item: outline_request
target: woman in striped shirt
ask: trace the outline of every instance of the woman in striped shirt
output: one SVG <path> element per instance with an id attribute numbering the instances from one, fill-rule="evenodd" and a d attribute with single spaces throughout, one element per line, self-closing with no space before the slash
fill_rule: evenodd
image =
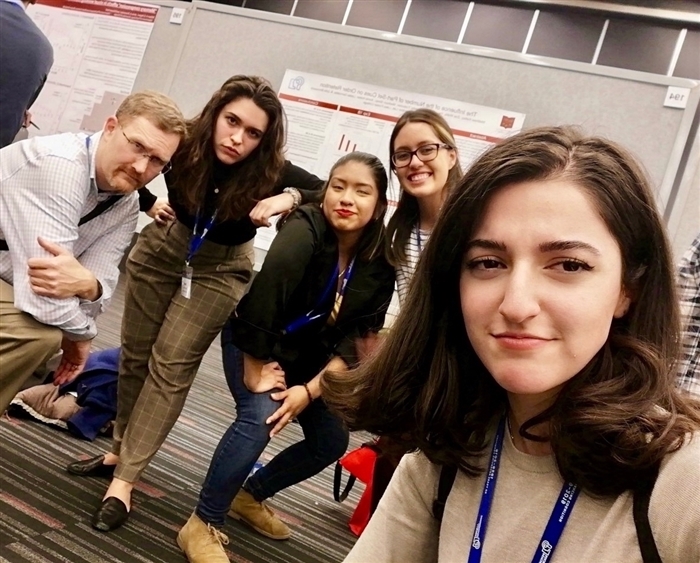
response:
<path id="1" fill-rule="evenodd" d="M 454 136 L 444 118 L 436 112 L 428 109 L 418 109 L 404 113 L 395 126 L 390 139 L 390 153 L 391 167 L 401 186 L 401 194 L 396 211 L 389 221 L 387 231 L 388 257 L 396 269 L 398 293 L 401 304 L 405 303 L 410 281 L 421 253 L 427 242 L 442 205 L 448 193 L 462 176 Z"/>
<path id="2" fill-rule="evenodd" d="M 405 305 L 411 279 L 421 254 L 429 238 L 443 203 L 451 190 L 462 177 L 454 136 L 448 124 L 440 114 L 430 109 L 419 109 L 405 112 L 399 119 L 390 138 L 390 157 L 392 170 L 400 182 L 401 192 L 397 208 L 387 225 L 387 257 L 395 268 L 398 295 L 401 306 Z M 378 444 L 381 452 L 375 463 L 373 479 L 372 511 L 376 508 L 392 476 L 401 456 L 395 452 L 389 452 L 391 446 L 383 438 Z"/>

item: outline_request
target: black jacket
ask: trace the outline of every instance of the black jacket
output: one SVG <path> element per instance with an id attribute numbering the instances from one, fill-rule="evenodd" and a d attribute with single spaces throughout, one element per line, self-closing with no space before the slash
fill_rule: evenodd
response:
<path id="1" fill-rule="evenodd" d="M 394 271 L 382 254 L 370 261 L 356 259 L 335 324 L 329 327 L 326 323 L 335 299 L 335 292 L 331 292 L 325 303 L 318 303 L 338 263 L 338 249 L 336 236 L 317 205 L 309 204 L 299 208 L 284 225 L 273 242 L 260 272 L 255 278 L 248 293 L 242 298 L 231 321 L 234 345 L 246 353 L 258 359 L 273 359 L 279 362 L 286 372 L 288 384 L 312 379 L 334 355 L 341 356 L 350 366 L 357 362 L 355 339 L 382 327 L 394 287 Z M 321 318 L 291 334 L 284 333 L 289 323 L 315 308 L 326 312 Z"/>

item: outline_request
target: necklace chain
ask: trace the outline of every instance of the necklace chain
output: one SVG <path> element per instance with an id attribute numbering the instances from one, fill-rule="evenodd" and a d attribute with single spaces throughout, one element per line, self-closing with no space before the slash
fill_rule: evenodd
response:
<path id="1" fill-rule="evenodd" d="M 509 434 L 511 439 L 513 443 L 515 443 L 515 439 L 513 434 L 512 429 L 510 422 L 510 418 L 507 414 L 506 416 L 506 421 Z"/>

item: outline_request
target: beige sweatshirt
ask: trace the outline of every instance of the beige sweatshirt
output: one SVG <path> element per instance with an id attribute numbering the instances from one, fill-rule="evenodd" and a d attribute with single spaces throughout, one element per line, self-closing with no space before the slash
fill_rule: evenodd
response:
<path id="1" fill-rule="evenodd" d="M 404 456 L 372 520 L 344 563 L 466 563 L 484 483 L 484 474 L 472 480 L 459 472 L 447 502 L 442 525 L 432 516 L 432 503 L 436 496 L 439 469 L 419 453 Z M 482 563 L 530 563 L 563 484 L 552 456 L 541 457 L 524 454 L 514 447 L 510 437 L 506 436 L 486 536 L 483 544 Z M 650 500 L 649 520 L 663 563 L 700 563 L 700 434 L 664 461 Z M 632 512 L 632 494 L 627 492 L 614 499 L 595 499 L 582 492 L 573 508 L 568 523 L 549 563 L 642 563 Z"/>

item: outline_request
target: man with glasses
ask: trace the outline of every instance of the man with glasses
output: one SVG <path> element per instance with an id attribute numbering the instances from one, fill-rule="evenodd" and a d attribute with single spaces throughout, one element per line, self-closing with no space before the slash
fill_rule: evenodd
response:
<path id="1" fill-rule="evenodd" d="M 139 208 L 137 190 L 168 169 L 170 160 L 185 133 L 185 120 L 172 99 L 155 92 L 143 92 L 129 95 L 105 124 L 102 131 L 91 135 L 69 133 L 29 139 L 0 149 L 0 414 L 31 375 L 61 348 L 64 354 L 54 376 L 54 384 L 68 383 L 82 371 L 96 333 L 95 317 L 104 310 L 116 287 L 121 259 L 134 234 Z"/>

